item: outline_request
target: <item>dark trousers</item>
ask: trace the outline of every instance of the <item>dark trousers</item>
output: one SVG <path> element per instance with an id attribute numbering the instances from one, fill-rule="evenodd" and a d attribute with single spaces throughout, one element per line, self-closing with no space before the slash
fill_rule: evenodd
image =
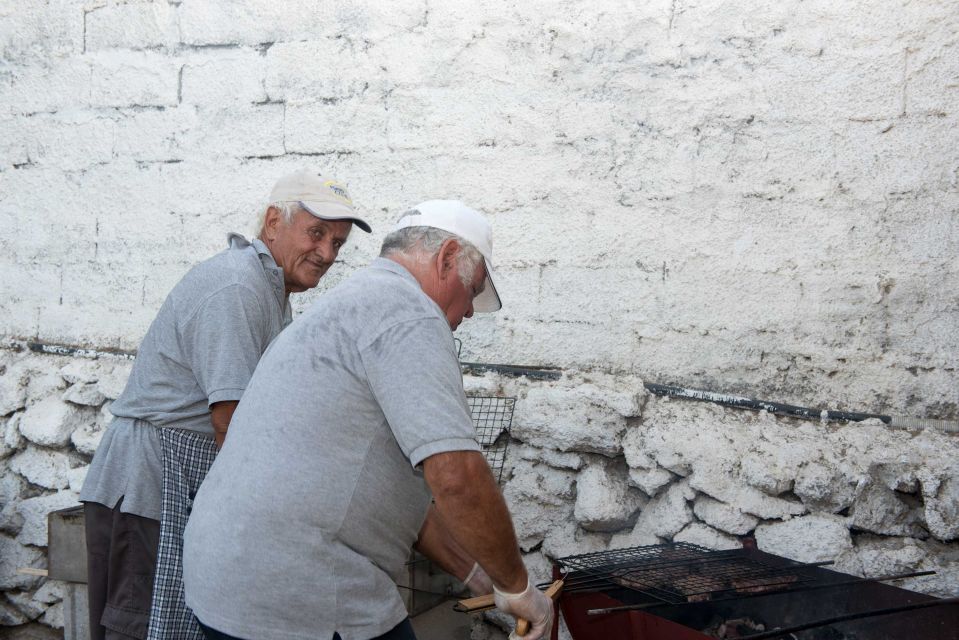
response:
<path id="1" fill-rule="evenodd" d="M 88 592 L 91 640 L 121 640 L 146 638 L 152 597 L 153 582 L 159 541 L 160 522 L 120 511 L 120 505 L 113 509 L 100 504 L 86 502 L 84 506 L 88 575 Z"/>
<path id="2" fill-rule="evenodd" d="M 409 619 L 407 618 L 387 633 L 372 640 L 417 640 Z M 200 621 L 200 626 L 208 640 L 244 640 L 220 632 L 208 627 Z M 340 640 L 340 635 L 335 633 L 332 640 Z"/>

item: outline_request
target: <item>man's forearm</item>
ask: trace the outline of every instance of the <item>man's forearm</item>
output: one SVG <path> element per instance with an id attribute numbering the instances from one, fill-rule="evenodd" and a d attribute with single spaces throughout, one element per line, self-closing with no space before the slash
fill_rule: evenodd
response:
<path id="1" fill-rule="evenodd" d="M 496 585 L 504 591 L 522 591 L 527 585 L 528 577 L 521 558 L 508 508 L 484 458 L 479 452 L 462 451 L 437 454 L 424 461 L 424 476 L 433 493 L 438 514 L 455 541 L 482 566 Z"/>
<path id="2" fill-rule="evenodd" d="M 453 538 L 434 505 L 431 505 L 427 517 L 420 531 L 419 538 L 414 546 L 419 552 L 424 554 L 445 571 L 462 581 L 469 573 L 472 568 L 474 560 Z"/>
<path id="3" fill-rule="evenodd" d="M 238 404 L 238 401 L 224 401 L 214 403 L 211 407 L 211 422 L 213 429 L 215 442 L 218 449 L 222 447 L 234 412 Z"/>

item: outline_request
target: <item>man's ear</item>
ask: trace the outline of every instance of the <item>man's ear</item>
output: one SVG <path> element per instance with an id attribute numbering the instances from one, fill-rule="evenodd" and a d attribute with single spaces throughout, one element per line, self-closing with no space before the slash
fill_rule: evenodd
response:
<path id="1" fill-rule="evenodd" d="M 262 239 L 272 241 L 276 239 L 278 227 L 282 220 L 282 214 L 276 207 L 270 206 L 264 218 L 263 228 L 261 231 Z"/>
<path id="2" fill-rule="evenodd" d="M 456 260 L 461 247 L 460 243 L 456 239 L 450 238 L 445 241 L 441 246 L 438 257 L 441 279 L 445 279 L 450 274 L 457 272 L 457 267 Z"/>

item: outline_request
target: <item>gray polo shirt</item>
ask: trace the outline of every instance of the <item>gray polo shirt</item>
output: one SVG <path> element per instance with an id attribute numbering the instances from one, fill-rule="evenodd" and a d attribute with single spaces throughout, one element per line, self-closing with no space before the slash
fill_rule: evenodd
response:
<path id="1" fill-rule="evenodd" d="M 400 577 L 432 499 L 418 466 L 429 456 L 446 451 L 479 450 L 468 408 L 451 330 L 442 311 L 422 290 L 411 274 L 395 262 L 380 258 L 323 296 L 278 337 L 261 360 L 232 421 L 229 438 L 198 493 L 184 537 L 184 580 L 187 603 L 203 623 L 238 638 L 329 639 L 337 631 L 344 640 L 362 640 L 384 634 L 408 615 L 393 580 Z"/>
<path id="2" fill-rule="evenodd" d="M 162 470 L 159 439 L 154 428 L 176 427 L 213 436 L 209 406 L 215 402 L 239 400 L 263 351 L 292 318 L 281 271 L 265 245 L 257 238 L 252 243 L 236 233 L 228 236 L 229 248 L 192 268 L 170 292 L 142 341 L 124 392 L 109 407 L 115 418 L 100 443 L 80 494 L 80 500 L 95 502 L 113 508 L 123 497 L 122 511 L 160 520 Z"/>

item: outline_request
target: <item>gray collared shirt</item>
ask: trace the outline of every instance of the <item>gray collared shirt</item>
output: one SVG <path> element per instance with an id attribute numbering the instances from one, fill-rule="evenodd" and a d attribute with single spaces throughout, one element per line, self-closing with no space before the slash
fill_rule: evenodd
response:
<path id="1" fill-rule="evenodd" d="M 230 436 L 198 493 L 184 537 L 184 581 L 187 603 L 204 624 L 237 637 L 285 639 L 330 638 L 337 631 L 344 640 L 365 640 L 387 632 L 407 615 L 393 580 L 401 576 L 432 499 L 419 466 L 427 457 L 448 451 L 479 450 L 467 403 L 452 334 L 445 316 L 409 272 L 395 262 L 380 258 L 324 295 L 279 336 L 261 360 L 231 423 Z"/>
<path id="2" fill-rule="evenodd" d="M 80 500 L 96 502 L 112 508 L 123 498 L 122 511 L 156 519 L 160 519 L 162 472 L 159 441 L 154 428 L 181 428 L 213 436 L 209 406 L 218 401 L 239 401 L 262 353 L 292 318 L 282 272 L 266 247 L 258 238 L 250 242 L 238 234 L 228 234 L 229 248 L 192 268 L 171 291 L 143 339 L 125 389 L 109 409 L 116 416 L 99 445 L 80 494 Z"/>

